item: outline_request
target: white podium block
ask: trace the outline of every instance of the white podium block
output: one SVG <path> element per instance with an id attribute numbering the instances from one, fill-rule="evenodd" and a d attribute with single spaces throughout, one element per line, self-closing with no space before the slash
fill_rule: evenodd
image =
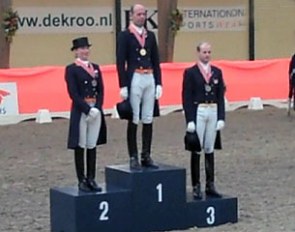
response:
<path id="1" fill-rule="evenodd" d="M 36 120 L 35 119 L 36 123 L 41 123 L 39 124 L 46 123 L 51 123 L 52 121 L 52 119 L 50 113 L 48 109 L 40 109 L 39 111 L 38 109 Z"/>
<path id="2" fill-rule="evenodd" d="M 111 118 L 115 118 L 118 119 L 119 117 L 119 116 L 116 106 L 114 106 L 111 116 Z"/>
<path id="3" fill-rule="evenodd" d="M 228 101 L 226 97 L 224 97 L 225 111 L 229 111 L 230 110 L 230 106 Z"/>
<path id="4" fill-rule="evenodd" d="M 263 105 L 262 101 L 260 97 L 253 97 L 249 99 L 251 100 L 250 101 L 248 107 L 249 110 L 263 110 Z"/>

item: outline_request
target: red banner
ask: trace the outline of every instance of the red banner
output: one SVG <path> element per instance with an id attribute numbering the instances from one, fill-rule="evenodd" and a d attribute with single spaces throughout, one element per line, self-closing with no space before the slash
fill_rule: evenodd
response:
<path id="1" fill-rule="evenodd" d="M 278 59 L 274 60 L 244 61 L 217 61 L 213 63 L 222 69 L 224 78 L 227 88 L 226 96 L 229 101 L 243 101 L 248 100 L 252 97 L 259 97 L 263 99 L 286 99 L 288 95 L 288 71 L 289 59 Z M 47 109 L 52 112 L 60 112 L 69 111 L 70 105 L 70 100 L 66 88 L 66 84 L 64 78 L 64 67 L 35 67 L 29 68 L 4 69 L 0 70 L 0 83 L 15 82 L 17 86 L 19 110 L 20 113 L 35 113 L 40 109 Z M 166 63 L 161 65 L 163 85 L 163 96 L 160 101 L 161 106 L 174 105 L 181 105 L 181 94 L 183 74 L 184 69 L 194 64 L 192 63 Z M 116 103 L 120 101 L 118 80 L 115 65 L 108 65 L 106 66 L 101 66 L 105 88 L 105 98 L 104 109 L 112 109 Z"/>

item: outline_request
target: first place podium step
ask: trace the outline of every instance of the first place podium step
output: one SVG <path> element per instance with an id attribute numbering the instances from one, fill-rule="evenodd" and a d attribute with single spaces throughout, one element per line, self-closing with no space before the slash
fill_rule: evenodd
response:
<path id="1" fill-rule="evenodd" d="M 121 188 L 130 189 L 132 197 L 132 214 L 134 231 L 141 232 L 157 230 L 155 231 L 178 229 L 186 228 L 186 179 L 186 172 L 184 168 L 182 168 L 166 165 L 159 165 L 159 169 L 144 168 L 140 171 L 136 171 L 130 170 L 129 165 L 107 166 L 105 172 L 107 186 L 117 186 Z"/>
<path id="2" fill-rule="evenodd" d="M 143 169 L 139 171 L 130 170 L 129 165 L 115 165 L 105 167 L 105 177 L 106 181 L 104 191 L 99 193 L 85 193 L 78 191 L 77 187 L 57 188 L 51 188 L 50 193 L 51 221 L 51 232 L 141 232 L 166 231 L 187 229 L 194 226 L 201 227 L 206 227 L 215 226 L 231 222 L 237 222 L 237 215 L 238 205 L 237 198 L 227 197 L 219 199 L 209 198 L 205 198 L 199 201 L 194 201 L 190 194 L 186 194 L 186 170 L 182 168 L 166 165 L 159 165 L 159 169 Z"/>

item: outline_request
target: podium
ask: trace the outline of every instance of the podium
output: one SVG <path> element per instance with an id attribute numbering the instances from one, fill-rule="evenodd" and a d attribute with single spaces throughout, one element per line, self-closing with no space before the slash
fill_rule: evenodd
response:
<path id="1" fill-rule="evenodd" d="M 206 197 L 199 201 L 193 200 L 191 194 L 187 198 L 188 212 L 187 214 L 190 227 L 195 226 L 200 228 L 205 227 L 209 227 L 216 226 L 228 223 L 236 223 L 238 220 L 238 203 L 237 198 L 227 196 L 223 196 L 223 198 L 206 198 Z"/>
<path id="2" fill-rule="evenodd" d="M 51 225 L 51 231 L 58 232 L 106 231 L 117 231 L 128 232 L 132 231 L 131 222 L 131 212 L 125 209 L 129 209 L 131 204 L 131 194 L 129 190 L 115 188 L 111 188 L 106 191 L 98 193 L 86 193 L 79 191 L 77 187 L 67 187 L 65 188 L 52 188 L 50 191 L 50 203 Z"/>
<path id="3" fill-rule="evenodd" d="M 161 164 L 158 169 L 154 169 L 130 170 L 129 165 L 121 165 L 107 166 L 105 169 L 105 185 L 102 192 L 96 193 L 87 193 L 79 191 L 77 187 L 70 187 L 54 188 L 50 189 L 50 198 L 51 232 L 110 232 L 114 231 L 127 232 L 145 232 L 160 231 L 183 230 L 193 227 L 207 227 L 216 226 L 230 222 L 234 223 L 238 221 L 238 202 L 237 198 L 228 196 L 221 198 L 207 198 L 205 197 L 201 200 L 194 200 L 191 193 L 186 194 L 186 172 L 184 168 Z"/>
<path id="4" fill-rule="evenodd" d="M 129 165 L 120 165 L 118 166 L 114 166 L 106 167 L 106 181 L 107 185 L 113 185 L 128 189 L 132 189 L 131 197 L 132 199 L 132 217 L 134 220 L 134 231 L 151 231 L 155 230 L 159 231 L 164 230 L 181 229 L 186 227 L 181 225 L 186 221 L 185 215 L 186 197 L 185 185 L 186 186 L 185 169 L 160 164 L 159 169 L 144 169 L 141 171 L 130 171 Z"/>

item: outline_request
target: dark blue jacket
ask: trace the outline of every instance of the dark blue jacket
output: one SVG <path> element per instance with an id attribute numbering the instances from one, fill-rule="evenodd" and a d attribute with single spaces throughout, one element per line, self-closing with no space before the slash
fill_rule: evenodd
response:
<path id="1" fill-rule="evenodd" d="M 90 110 L 90 106 L 83 99 L 87 97 L 96 98 L 96 106 L 102 113 L 102 122 L 99 136 L 97 144 L 105 144 L 107 134 L 105 121 L 102 107 L 104 98 L 104 89 L 102 77 L 101 72 L 98 65 L 92 63 L 94 69 L 98 71 L 98 74 L 95 78 L 97 84 L 96 88 L 92 86 L 92 82 L 94 78 L 86 71 L 82 67 L 77 65 L 74 63 L 67 66 L 65 72 L 65 78 L 67 85 L 67 89 L 72 102 L 70 118 L 70 122 L 68 140 L 68 149 L 74 149 L 78 147 L 79 139 L 79 125 L 81 114 L 82 113 L 88 114 Z"/>
<path id="2" fill-rule="evenodd" d="M 153 69 L 153 73 L 155 80 L 155 85 L 162 85 L 161 74 L 159 57 L 158 48 L 155 36 L 153 32 L 147 30 L 147 36 L 145 40 L 145 44 L 144 48 L 146 49 L 147 53 L 144 57 L 139 54 L 141 47 L 134 34 L 129 31 L 129 29 L 127 29 L 119 33 L 117 44 L 116 58 L 117 70 L 119 78 L 119 84 L 120 88 L 125 86 L 130 87 L 131 82 L 133 74 L 135 69 L 141 69 L 139 68 L 148 69 Z"/>
<path id="3" fill-rule="evenodd" d="M 147 30 L 147 34 L 144 47 L 147 52 L 146 56 L 141 56 L 139 52 L 142 47 L 136 38 L 134 34 L 129 31 L 129 28 L 124 31 L 120 32 L 118 37 L 116 49 L 116 64 L 119 80 L 119 84 L 120 88 L 125 87 L 131 88 L 130 87 L 132 79 L 135 69 L 152 69 L 155 82 L 155 85 L 162 85 L 160 64 L 158 48 L 155 36 L 153 32 Z M 158 100 L 155 100 L 154 112 L 154 116 L 160 116 L 159 104 Z"/>
<path id="4" fill-rule="evenodd" d="M 194 121 L 195 123 L 196 117 L 196 111 L 199 103 L 217 103 L 217 120 L 225 120 L 224 90 L 224 83 L 222 75 L 222 71 L 218 68 L 214 66 L 211 66 L 211 70 L 212 74 L 209 84 L 212 87 L 210 92 L 205 91 L 205 86 L 206 82 L 201 73 L 197 64 L 187 69 L 184 72 L 183 77 L 182 100 L 184 112 L 185 112 L 186 122 Z"/>

